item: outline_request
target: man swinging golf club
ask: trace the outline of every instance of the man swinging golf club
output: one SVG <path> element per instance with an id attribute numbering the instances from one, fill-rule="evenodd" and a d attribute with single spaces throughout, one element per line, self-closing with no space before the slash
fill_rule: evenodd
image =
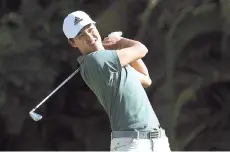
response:
<path id="1" fill-rule="evenodd" d="M 109 37 L 105 38 L 103 42 L 94 22 L 89 15 L 82 11 L 76 11 L 71 13 L 64 19 L 63 28 L 64 33 L 72 47 L 79 49 L 82 55 L 77 59 L 80 64 L 80 72 L 83 79 L 96 96 L 108 115 L 112 129 L 110 151 L 133 151 L 148 152 L 152 151 L 157 152 L 169 152 L 170 150 L 167 136 L 166 136 L 164 131 L 160 126 L 159 122 L 153 110 L 144 88 L 149 86 L 151 83 L 147 68 L 141 59 L 147 54 L 148 50 L 143 44 L 137 41 L 117 36 Z"/>

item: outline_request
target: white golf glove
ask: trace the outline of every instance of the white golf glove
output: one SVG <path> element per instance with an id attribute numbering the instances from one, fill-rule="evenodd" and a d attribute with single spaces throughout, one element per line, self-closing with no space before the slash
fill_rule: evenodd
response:
<path id="1" fill-rule="evenodd" d="M 117 32 L 113 32 L 108 35 L 109 38 L 116 37 L 121 37 L 123 33 L 120 31 L 115 31 Z"/>

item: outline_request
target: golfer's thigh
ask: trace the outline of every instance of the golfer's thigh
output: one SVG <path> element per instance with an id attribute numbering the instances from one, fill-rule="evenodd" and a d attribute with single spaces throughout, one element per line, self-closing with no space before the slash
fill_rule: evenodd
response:
<path id="1" fill-rule="evenodd" d="M 167 137 L 165 136 L 162 137 L 158 139 L 153 139 L 153 146 L 154 144 L 153 148 L 154 150 L 152 151 L 157 152 L 171 152 L 169 142 Z"/>
<path id="2" fill-rule="evenodd" d="M 123 151 L 132 152 L 137 151 L 138 147 L 138 139 L 132 138 L 115 138 L 111 141 L 110 150 L 113 151 Z"/>

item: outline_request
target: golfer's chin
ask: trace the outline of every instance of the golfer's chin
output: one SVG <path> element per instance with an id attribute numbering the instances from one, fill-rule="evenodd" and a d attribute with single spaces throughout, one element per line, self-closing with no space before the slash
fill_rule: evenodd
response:
<path id="1" fill-rule="evenodd" d="M 101 42 L 97 41 L 93 44 L 89 46 L 91 47 L 89 48 L 93 51 L 91 52 L 102 50 L 104 50 L 104 48 Z"/>
<path id="2" fill-rule="evenodd" d="M 103 43 L 97 42 L 93 44 L 87 46 L 87 48 L 83 49 L 81 52 L 84 54 L 89 54 L 89 53 L 101 50 L 105 50 L 105 49 L 102 44 Z"/>

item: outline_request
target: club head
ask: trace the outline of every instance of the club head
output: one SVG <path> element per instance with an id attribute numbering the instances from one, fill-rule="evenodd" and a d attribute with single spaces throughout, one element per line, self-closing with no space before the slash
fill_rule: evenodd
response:
<path id="1" fill-rule="evenodd" d="M 29 113 L 29 114 L 31 118 L 35 121 L 38 121 L 42 119 L 42 116 L 41 115 L 36 113 L 32 111 Z"/>

